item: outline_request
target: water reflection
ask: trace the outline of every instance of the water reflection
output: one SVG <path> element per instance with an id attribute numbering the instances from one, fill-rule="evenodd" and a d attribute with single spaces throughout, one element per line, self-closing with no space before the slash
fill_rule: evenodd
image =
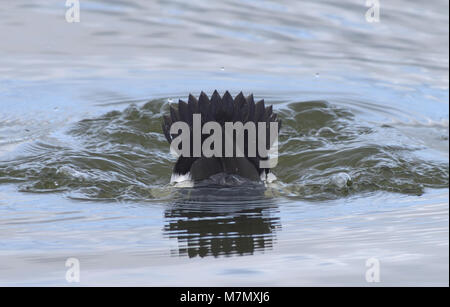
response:
<path id="1" fill-rule="evenodd" d="M 276 239 L 276 231 L 281 230 L 281 225 L 277 205 L 269 199 L 264 198 L 263 192 L 253 189 L 242 191 L 225 188 L 219 190 L 211 188 L 207 189 L 189 190 L 189 196 L 172 204 L 165 212 L 166 223 L 164 230 L 165 236 L 178 239 L 178 250 L 171 251 L 175 255 L 193 257 L 244 255 L 251 255 L 257 252 L 261 252 L 272 248 Z M 257 197 L 241 199 L 246 192 L 255 193 Z M 240 201 L 237 200 L 235 195 L 239 195 Z"/>

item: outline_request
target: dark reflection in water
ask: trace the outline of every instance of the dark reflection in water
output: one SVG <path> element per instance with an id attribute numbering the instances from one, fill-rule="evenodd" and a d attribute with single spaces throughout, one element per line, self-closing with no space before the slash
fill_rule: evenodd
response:
<path id="1" fill-rule="evenodd" d="M 262 189 L 238 187 L 240 188 L 226 188 L 219 189 L 211 188 L 205 188 L 193 190 L 186 190 L 187 197 L 172 204 L 165 212 L 166 223 L 164 230 L 165 236 L 178 239 L 178 251 L 173 251 L 174 255 L 193 257 L 244 255 L 249 255 L 272 248 L 276 239 L 276 231 L 281 229 L 281 225 L 277 207 L 270 199 L 264 198 Z M 254 194 L 253 198 L 248 197 L 250 193 Z"/>

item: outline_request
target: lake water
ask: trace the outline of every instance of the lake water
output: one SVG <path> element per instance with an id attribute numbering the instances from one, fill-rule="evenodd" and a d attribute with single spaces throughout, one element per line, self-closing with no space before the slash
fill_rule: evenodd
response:
<path id="1" fill-rule="evenodd" d="M 226 0 L 222 1 L 80 1 L 80 23 L 67 23 L 65 1 L 45 0 L 38 3 L 20 0 L 2 3 L 0 14 L 0 279 L 0 285 L 291 286 L 318 285 L 375 285 L 366 281 L 366 273 L 379 268 L 380 285 L 449 285 L 449 60 L 448 0 L 380 2 L 380 21 L 367 23 L 365 0 L 313 1 Z M 253 186 L 192 190 L 168 186 L 174 161 L 161 130 L 161 120 L 170 103 L 204 91 L 210 95 L 215 89 L 235 95 L 241 91 L 271 104 L 282 119 L 279 165 L 274 169 L 278 182 L 257 195 Z M 75 257 L 80 265 L 80 283 L 68 283 L 66 260 Z"/>

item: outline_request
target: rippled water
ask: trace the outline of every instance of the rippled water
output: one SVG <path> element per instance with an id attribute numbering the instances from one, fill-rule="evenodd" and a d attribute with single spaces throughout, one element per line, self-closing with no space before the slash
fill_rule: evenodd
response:
<path id="1" fill-rule="evenodd" d="M 381 22 L 366 23 L 364 1 L 223 1 L 219 3 L 168 1 L 81 1 L 81 23 L 66 23 L 64 2 L 48 0 L 36 5 L 24 0 L 6 4 L 0 15 L 0 52 L 0 284 L 67 285 L 65 259 L 75 257 L 81 261 L 81 285 L 366 285 L 366 259 L 379 259 L 382 285 L 448 285 L 448 189 L 449 185 L 448 100 L 448 1 L 381 3 Z M 168 184 L 174 161 L 161 130 L 161 117 L 168 112 L 169 104 L 201 91 L 211 94 L 214 89 L 254 95 L 272 105 L 284 123 L 280 134 L 279 165 L 273 170 L 279 180 L 265 189 L 250 184 L 237 187 L 186 189 L 174 188 Z"/>

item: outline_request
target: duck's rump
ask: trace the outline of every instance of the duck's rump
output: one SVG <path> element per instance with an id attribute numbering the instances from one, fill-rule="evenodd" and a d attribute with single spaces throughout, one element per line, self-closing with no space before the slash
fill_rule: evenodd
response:
<path id="1" fill-rule="evenodd" d="M 220 158 L 214 157 L 209 158 L 203 157 L 193 160 L 189 159 L 185 159 L 181 157 L 175 166 L 174 173 L 182 174 L 184 168 L 189 168 L 187 175 L 191 181 L 198 182 L 210 178 L 216 174 L 235 175 L 251 180 L 256 181 L 260 179 L 259 173 L 254 164 L 250 162 L 247 158 L 243 157 Z M 190 164 L 190 166 L 184 165 L 182 164 Z"/>

